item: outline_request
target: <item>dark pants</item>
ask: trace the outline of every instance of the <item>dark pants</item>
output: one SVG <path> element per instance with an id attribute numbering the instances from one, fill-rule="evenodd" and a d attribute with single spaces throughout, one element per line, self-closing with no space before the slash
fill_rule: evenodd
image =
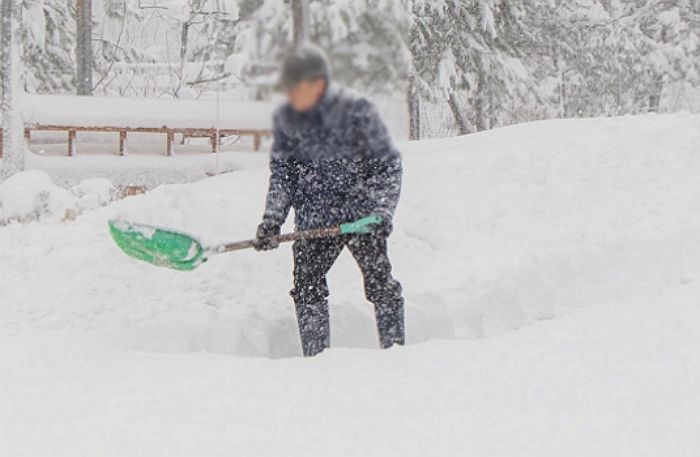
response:
<path id="1" fill-rule="evenodd" d="M 360 268 L 363 275 L 366 298 L 374 305 L 380 345 L 383 348 L 405 343 L 404 304 L 401 285 L 391 275 L 392 268 L 388 256 L 386 239 L 371 235 L 360 235 L 299 241 L 293 245 L 294 261 L 294 288 L 291 293 L 295 303 L 300 334 L 304 356 L 314 356 L 330 346 L 330 333 L 328 299 L 329 292 L 326 279 L 326 275 L 346 245 L 349 249 Z"/>

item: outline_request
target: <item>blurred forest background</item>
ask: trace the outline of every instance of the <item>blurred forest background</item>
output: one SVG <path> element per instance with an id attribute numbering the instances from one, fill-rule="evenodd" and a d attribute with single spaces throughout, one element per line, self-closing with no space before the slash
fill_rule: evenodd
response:
<path id="1" fill-rule="evenodd" d="M 308 0 L 309 38 L 326 50 L 334 65 L 334 79 L 383 101 L 384 111 L 395 112 L 411 138 L 438 137 L 475 132 L 519 122 L 551 118 L 601 116 L 685 110 L 700 111 L 700 0 Z M 217 92 L 230 99 L 269 99 L 272 94 L 278 60 L 291 41 L 293 25 L 291 3 L 279 0 L 24 0 L 16 15 L 21 27 L 22 86 L 30 93 L 189 98 L 209 97 Z"/>

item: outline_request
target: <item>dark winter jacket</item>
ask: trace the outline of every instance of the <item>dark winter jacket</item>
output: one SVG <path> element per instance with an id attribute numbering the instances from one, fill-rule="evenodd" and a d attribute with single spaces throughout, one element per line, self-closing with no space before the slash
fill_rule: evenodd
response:
<path id="1" fill-rule="evenodd" d="M 287 219 L 290 208 L 295 208 L 297 228 L 301 230 L 338 225 L 372 214 L 379 214 L 392 218 L 400 196 L 402 177 L 402 167 L 400 153 L 395 147 L 384 124 L 375 108 L 368 100 L 345 89 L 331 85 L 317 106 L 307 113 L 297 113 L 287 103 L 277 110 L 274 120 L 274 140 L 270 165 L 271 171 L 270 185 L 264 219 L 280 225 Z"/>

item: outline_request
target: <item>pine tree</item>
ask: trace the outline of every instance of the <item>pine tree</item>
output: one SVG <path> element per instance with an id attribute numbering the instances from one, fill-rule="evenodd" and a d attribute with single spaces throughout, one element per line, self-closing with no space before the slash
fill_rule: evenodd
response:
<path id="1" fill-rule="evenodd" d="M 309 3 L 309 40 L 324 49 L 327 53 L 334 71 L 333 78 L 346 85 L 370 92 L 393 92 L 406 90 L 409 55 L 406 40 L 408 25 L 407 2 L 403 0 L 388 0 L 376 1 L 364 0 L 352 1 L 344 0 L 331 2 L 313 1 Z M 235 52 L 247 55 L 250 63 L 244 76 L 251 80 L 270 80 L 277 69 L 280 56 L 288 49 L 293 40 L 293 22 L 288 10 L 289 6 L 277 0 L 266 0 L 249 20 L 241 23 Z"/>
<path id="2" fill-rule="evenodd" d="M 76 64 L 74 51 L 76 39 L 74 11 L 66 0 L 23 0 L 23 14 L 26 19 L 23 23 L 22 41 L 23 45 L 23 61 L 25 65 L 25 87 L 29 92 L 50 93 L 67 93 L 75 91 L 75 72 Z"/>
<path id="3" fill-rule="evenodd" d="M 526 29 L 522 17 L 529 2 L 484 0 L 447 0 L 435 1 L 415 0 L 413 13 L 415 25 L 411 40 L 414 67 L 420 80 L 421 96 L 449 104 L 458 132 L 467 133 L 476 130 L 484 130 L 499 124 L 507 123 L 510 119 L 500 116 L 496 106 L 505 107 L 508 101 L 525 98 L 532 83 L 529 72 L 521 60 L 525 48 L 533 44 L 531 35 Z"/>
<path id="4" fill-rule="evenodd" d="M 652 75 L 651 93 L 649 95 L 649 110 L 658 111 L 665 86 L 685 81 L 696 85 L 700 84 L 700 2 L 688 0 L 660 0 L 641 10 L 640 14 L 632 20 L 628 27 L 633 24 L 639 27 L 632 29 L 636 38 L 644 44 L 648 54 L 647 69 Z"/>
<path id="5" fill-rule="evenodd" d="M 308 37 L 328 52 L 338 82 L 375 94 L 405 94 L 409 106 L 411 139 L 434 134 L 432 128 L 461 134 L 540 118 L 613 115 L 674 108 L 672 94 L 678 99 L 686 88 L 700 87 L 700 0 L 308 0 Z M 212 81 L 224 74 L 223 60 L 235 61 L 235 77 L 264 97 L 277 69 L 279 58 L 294 40 L 294 21 L 290 3 L 277 0 L 101 0 L 93 2 L 94 86 L 99 93 L 144 96 L 198 96 L 188 86 L 193 80 Z M 22 0 L 23 27 L 21 38 L 24 65 L 23 81 L 26 91 L 45 93 L 76 93 L 78 59 L 77 4 L 88 0 Z M 446 112 L 447 119 L 432 120 L 436 111 Z M 207 83 L 197 86 L 198 93 L 209 89 Z"/>

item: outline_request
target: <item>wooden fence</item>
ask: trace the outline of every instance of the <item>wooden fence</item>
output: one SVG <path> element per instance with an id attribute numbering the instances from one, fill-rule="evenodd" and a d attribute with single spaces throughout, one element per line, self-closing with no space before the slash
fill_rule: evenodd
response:
<path id="1" fill-rule="evenodd" d="M 118 154 L 122 156 L 127 153 L 128 133 L 150 133 L 166 135 L 165 156 L 172 156 L 174 152 L 174 138 L 176 134 L 181 134 L 186 137 L 205 138 L 209 139 L 214 154 L 220 151 L 221 138 L 233 136 L 251 136 L 253 140 L 254 151 L 260 151 L 262 139 L 271 136 L 271 131 L 267 130 L 247 129 L 214 129 L 192 128 L 175 128 L 161 127 L 157 128 L 145 127 L 134 127 L 130 128 L 105 126 L 95 127 L 71 125 L 25 125 L 24 133 L 25 141 L 29 144 L 31 140 L 32 132 L 67 132 L 67 155 L 71 157 L 77 155 L 77 140 L 78 132 L 107 133 L 119 134 L 119 147 Z M 3 130 L 0 128 L 0 158 L 3 154 L 2 142 Z"/>

